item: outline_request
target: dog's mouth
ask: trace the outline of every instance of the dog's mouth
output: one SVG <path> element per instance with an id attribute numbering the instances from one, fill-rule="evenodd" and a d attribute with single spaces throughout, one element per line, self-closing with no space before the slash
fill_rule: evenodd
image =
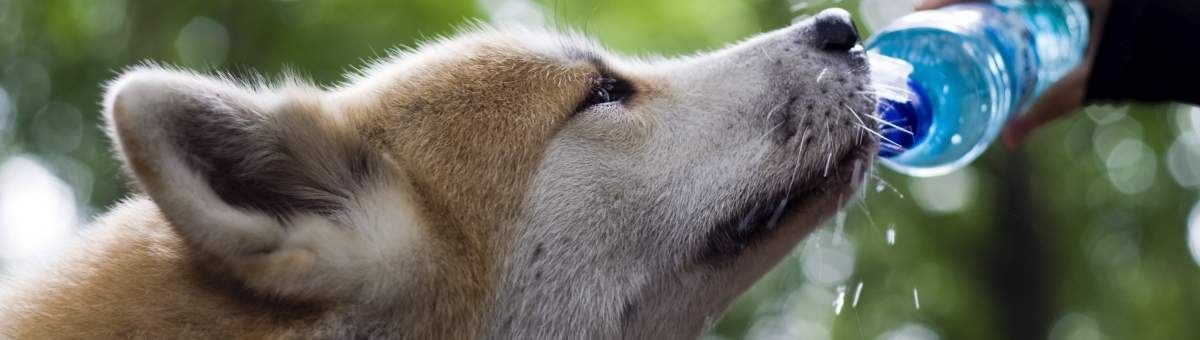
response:
<path id="1" fill-rule="evenodd" d="M 704 250 L 701 254 L 701 260 L 715 266 L 724 265 L 739 257 L 748 249 L 764 241 L 781 228 L 780 223 L 803 207 L 824 199 L 837 199 L 836 206 L 840 208 L 850 201 L 860 189 L 869 171 L 874 153 L 871 145 L 863 144 L 854 147 L 844 154 L 825 176 L 810 181 L 798 180 L 793 185 L 770 194 L 764 195 L 762 199 L 751 201 L 732 213 L 724 220 L 714 225 L 707 238 Z M 830 216 L 835 211 L 829 211 Z"/>

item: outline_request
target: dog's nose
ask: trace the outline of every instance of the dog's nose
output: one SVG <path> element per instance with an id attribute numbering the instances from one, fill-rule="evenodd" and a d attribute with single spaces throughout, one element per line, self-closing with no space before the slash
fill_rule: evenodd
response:
<path id="1" fill-rule="evenodd" d="M 815 37 L 814 41 L 820 49 L 827 51 L 848 51 L 859 43 L 860 37 L 849 12 L 842 9 L 833 8 L 822 11 L 814 17 Z"/>

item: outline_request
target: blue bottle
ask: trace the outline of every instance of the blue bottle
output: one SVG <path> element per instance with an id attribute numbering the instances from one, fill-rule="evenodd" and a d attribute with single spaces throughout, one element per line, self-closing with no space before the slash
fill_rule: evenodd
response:
<path id="1" fill-rule="evenodd" d="M 882 138 L 881 162 L 896 171 L 913 176 L 935 176 L 948 173 L 976 159 L 995 139 L 1010 116 L 1023 111 L 1050 85 L 1079 64 L 1086 48 L 1089 25 L 1086 9 L 1078 0 L 999 0 L 992 4 L 980 3 L 959 4 L 935 10 L 916 12 L 892 22 L 867 43 L 867 50 L 872 53 L 873 74 L 892 73 L 893 80 L 875 79 L 876 91 L 893 95 L 882 95 L 879 108 Z M 912 65 L 906 70 L 901 63 L 876 62 L 879 55 L 900 59 Z"/>

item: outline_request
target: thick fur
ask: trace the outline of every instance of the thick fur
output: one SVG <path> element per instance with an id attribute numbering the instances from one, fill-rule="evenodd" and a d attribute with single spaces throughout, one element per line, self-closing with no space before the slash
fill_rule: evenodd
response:
<path id="1" fill-rule="evenodd" d="M 580 36 L 520 28 L 476 28 L 376 63 L 337 88 L 321 89 L 293 79 L 269 87 L 154 66 L 134 67 L 112 83 L 103 104 L 117 152 L 142 193 L 122 203 L 88 229 L 77 246 L 48 269 L 24 275 L 0 287 L 0 335 L 15 339 L 244 338 L 248 339 L 437 338 L 687 338 L 702 335 L 733 300 L 789 252 L 806 235 L 855 196 L 877 148 L 869 118 L 875 104 L 861 47 L 846 52 L 820 50 L 810 20 L 710 53 L 676 59 L 638 60 L 613 56 Z M 620 100 L 594 105 L 584 104 L 604 80 L 618 79 L 631 90 Z"/>

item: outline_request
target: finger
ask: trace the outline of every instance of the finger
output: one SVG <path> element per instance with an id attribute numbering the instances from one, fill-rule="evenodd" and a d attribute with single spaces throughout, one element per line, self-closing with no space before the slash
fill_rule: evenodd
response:
<path id="1" fill-rule="evenodd" d="M 1109 0 L 1085 0 L 1084 3 L 1091 11 L 1091 20 L 1090 25 L 1091 29 L 1089 33 L 1089 44 L 1086 53 L 1087 59 L 1093 59 L 1098 50 L 1099 44 L 1103 35 L 1109 11 Z"/>
<path id="2" fill-rule="evenodd" d="M 954 4 L 968 2 L 986 2 L 986 0 L 924 0 L 918 2 L 915 7 L 917 11 L 924 10 L 930 10 Z"/>
<path id="3" fill-rule="evenodd" d="M 1017 149 L 1032 131 L 1047 123 L 1082 108 L 1088 77 L 1091 71 L 1090 62 L 1085 62 L 1048 88 L 1026 113 L 1020 116 L 1012 118 L 1006 125 L 1002 133 L 1002 139 L 1006 147 L 1011 150 Z"/>

